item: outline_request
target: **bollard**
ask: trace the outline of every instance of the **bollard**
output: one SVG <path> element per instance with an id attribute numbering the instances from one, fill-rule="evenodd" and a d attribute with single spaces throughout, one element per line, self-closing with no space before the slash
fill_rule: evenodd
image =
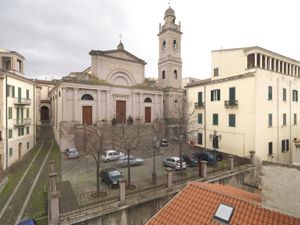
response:
<path id="1" fill-rule="evenodd" d="M 120 201 L 119 206 L 122 206 L 126 204 L 126 198 L 125 194 L 126 196 L 125 190 L 126 186 L 126 182 L 125 178 L 120 178 L 119 181 L 119 199 Z"/>
<path id="2" fill-rule="evenodd" d="M 201 176 L 202 178 L 206 178 L 207 176 L 207 161 L 200 161 L 201 165 Z"/>
<path id="3" fill-rule="evenodd" d="M 50 167 L 50 173 L 53 173 L 54 171 L 54 166 L 55 160 L 51 160 L 49 161 Z"/>
<path id="4" fill-rule="evenodd" d="M 234 156 L 232 155 L 230 155 L 228 156 L 229 160 L 230 171 L 233 171 L 234 167 Z"/>

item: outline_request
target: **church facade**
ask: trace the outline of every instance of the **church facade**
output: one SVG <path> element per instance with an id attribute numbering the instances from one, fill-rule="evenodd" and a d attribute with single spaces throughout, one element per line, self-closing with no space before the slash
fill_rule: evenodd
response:
<path id="1" fill-rule="evenodd" d="M 63 131 L 77 124 L 98 125 L 102 123 L 110 123 L 113 121 L 118 124 L 125 123 L 130 116 L 134 122 L 145 123 L 152 123 L 154 119 L 161 119 L 170 117 L 172 109 L 173 102 L 183 94 L 181 86 L 182 69 L 181 54 L 181 35 L 180 26 L 175 23 L 175 13 L 173 9 L 168 8 L 165 13 L 165 24 L 159 28 L 159 45 L 160 51 L 158 67 L 159 73 L 158 81 L 150 78 L 145 78 L 145 68 L 146 62 L 129 52 L 125 50 L 123 43 L 121 41 L 116 49 L 104 51 L 98 50 L 93 50 L 89 52 L 91 59 L 91 66 L 84 71 L 80 72 L 71 73 L 56 84 L 49 93 L 51 106 L 51 120 L 56 140 L 59 144 L 62 151 L 71 145 L 73 136 Z"/>

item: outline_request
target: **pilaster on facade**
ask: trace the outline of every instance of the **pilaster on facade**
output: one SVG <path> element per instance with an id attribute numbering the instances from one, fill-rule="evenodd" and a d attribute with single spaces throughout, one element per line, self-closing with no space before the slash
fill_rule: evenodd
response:
<path id="1" fill-rule="evenodd" d="M 97 121 L 100 121 L 102 119 L 101 104 L 101 90 L 98 89 L 97 92 L 97 112 L 96 117 Z"/>
<path id="2" fill-rule="evenodd" d="M 78 120 L 77 115 L 78 108 L 77 104 L 78 100 L 78 88 L 73 88 L 73 121 L 77 121 Z"/>
<path id="3" fill-rule="evenodd" d="M 67 101 L 66 88 L 62 88 L 62 104 L 65 106 L 67 106 Z M 67 107 L 62 107 L 62 121 L 66 121 L 67 119 Z"/>
<path id="4" fill-rule="evenodd" d="M 143 96 L 142 91 L 140 94 L 140 120 L 143 121 L 142 117 L 143 119 L 143 98 L 142 100 Z"/>

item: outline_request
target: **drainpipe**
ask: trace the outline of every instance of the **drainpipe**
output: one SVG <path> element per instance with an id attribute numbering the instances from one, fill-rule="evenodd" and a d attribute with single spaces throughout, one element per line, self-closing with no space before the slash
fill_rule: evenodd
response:
<path id="1" fill-rule="evenodd" d="M 8 108 L 7 105 L 8 99 L 7 90 L 8 92 L 7 87 L 8 87 L 7 82 L 7 76 L 6 74 L 5 81 L 5 91 L 6 101 L 5 105 L 6 111 L 6 133 L 5 138 L 6 136 L 6 164 L 5 169 L 9 168 L 8 167 L 8 114 L 7 116 L 8 112 Z"/>
<path id="2" fill-rule="evenodd" d="M 289 141 L 290 157 L 290 163 L 293 164 L 293 154 L 291 146 L 292 138 L 292 132 L 291 134 L 292 130 L 291 132 L 292 126 L 292 114 L 291 109 L 292 97 L 291 82 L 290 80 L 289 85 L 289 87 L 290 91 L 289 89 L 290 94 L 289 99 L 290 100 L 289 103 L 290 116 L 288 117 L 290 117 L 289 120 L 290 118 L 289 124 L 290 122 L 289 131 Z"/>
<path id="3" fill-rule="evenodd" d="M 204 84 L 204 97 L 203 95 L 204 101 L 204 145 L 205 149 L 207 148 L 206 143 L 206 109 L 207 105 L 206 102 L 207 104 L 206 100 L 207 102 L 206 95 L 206 84 Z"/>
<path id="4" fill-rule="evenodd" d="M 33 106 L 33 120 L 32 118 L 33 124 L 33 130 L 34 142 L 34 146 L 36 143 L 36 102 L 35 95 L 36 87 L 34 82 L 33 85 L 33 104 L 32 102 Z"/>
<path id="5" fill-rule="evenodd" d="M 279 78 L 277 78 L 277 162 L 279 162 Z"/>

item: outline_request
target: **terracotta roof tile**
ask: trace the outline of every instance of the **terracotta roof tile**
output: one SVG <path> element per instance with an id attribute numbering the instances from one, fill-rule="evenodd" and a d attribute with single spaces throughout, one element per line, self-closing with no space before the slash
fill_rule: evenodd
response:
<path id="1" fill-rule="evenodd" d="M 223 203 L 233 207 L 234 211 L 230 223 L 232 225 L 241 225 L 245 224 L 250 225 L 300 225 L 300 218 L 296 218 L 282 213 L 265 208 L 259 204 L 261 200 L 260 196 L 234 187 L 216 184 L 191 182 L 154 216 L 151 220 L 147 222 L 147 225 L 183 225 L 219 224 L 219 223 L 212 219 L 220 203 Z"/>

